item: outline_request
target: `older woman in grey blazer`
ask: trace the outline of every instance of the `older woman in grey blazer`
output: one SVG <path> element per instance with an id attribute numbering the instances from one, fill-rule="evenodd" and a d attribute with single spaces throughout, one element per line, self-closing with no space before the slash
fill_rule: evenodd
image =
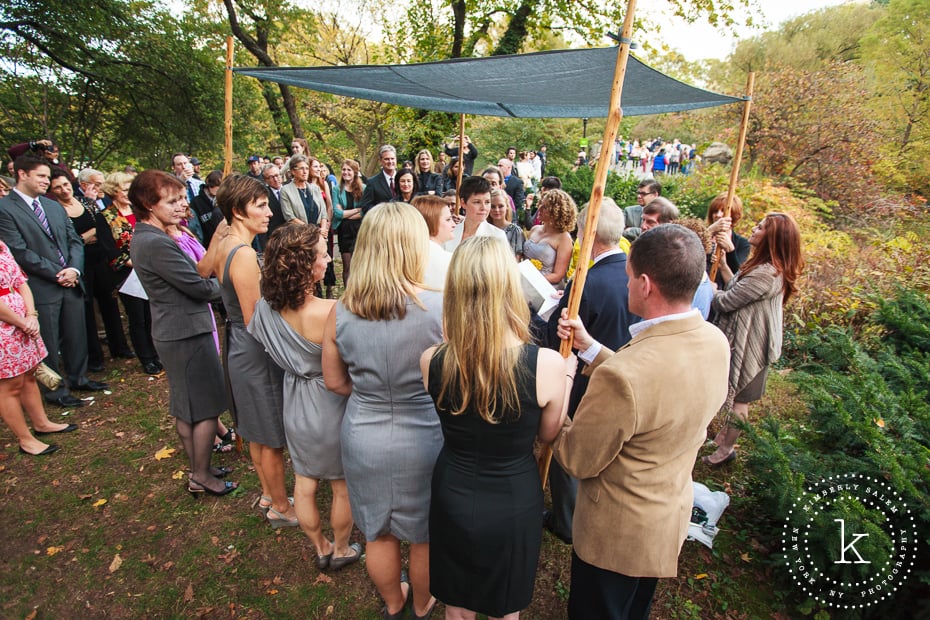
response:
<path id="1" fill-rule="evenodd" d="M 129 197 L 137 222 L 134 232 L 131 256 L 134 268 L 149 298 L 152 316 L 152 335 L 154 344 L 167 373 L 170 389 L 170 413 L 176 420 L 176 428 L 190 462 L 191 472 L 187 490 L 193 494 L 225 495 L 238 487 L 236 483 L 220 480 L 231 471 L 224 468 L 212 468 L 210 463 L 219 415 L 228 408 L 223 373 L 213 338 L 213 325 L 209 301 L 220 299 L 220 288 L 215 280 L 202 278 L 195 265 L 166 232 L 166 227 L 178 224 L 186 211 L 187 200 L 185 187 L 176 178 L 161 171 L 149 170 L 139 174 L 130 186 Z"/>
<path id="2" fill-rule="evenodd" d="M 322 218 L 327 218 L 326 203 L 321 190 L 316 184 L 310 181 L 310 160 L 304 155 L 297 154 L 290 158 L 288 164 L 293 180 L 282 187 L 280 199 L 282 214 L 286 222 L 296 218 L 305 223 L 319 225 Z"/>

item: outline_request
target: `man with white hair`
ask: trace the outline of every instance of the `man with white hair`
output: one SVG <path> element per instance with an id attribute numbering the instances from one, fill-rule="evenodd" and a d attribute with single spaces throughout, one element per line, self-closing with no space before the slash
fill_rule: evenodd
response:
<path id="1" fill-rule="evenodd" d="M 517 175 L 513 174 L 513 161 L 505 157 L 499 160 L 498 166 L 504 178 L 504 187 L 505 191 L 511 198 L 518 213 L 521 213 L 525 205 L 525 187 L 523 182 Z"/>
<path id="2" fill-rule="evenodd" d="M 381 173 L 374 175 L 367 180 L 366 186 L 358 205 L 362 210 L 363 215 L 373 207 L 385 202 L 389 202 L 395 199 L 397 190 L 394 186 L 394 179 L 397 169 L 397 162 L 396 149 L 391 145 L 383 145 L 379 150 L 379 158 L 382 168 Z"/>
<path id="3" fill-rule="evenodd" d="M 84 197 L 94 202 L 98 211 L 104 210 L 108 205 L 104 201 L 104 196 L 101 190 L 104 180 L 104 175 L 98 170 L 91 168 L 84 168 L 78 175 L 78 181 L 81 192 Z"/>
<path id="4" fill-rule="evenodd" d="M 578 315 L 591 336 L 612 350 L 618 350 L 631 339 L 629 327 L 641 318 L 631 313 L 628 306 L 628 276 L 626 272 L 627 256 L 618 246 L 624 230 L 624 212 L 610 197 L 603 197 L 591 254 L 594 263 L 589 270 L 582 294 Z M 552 512 L 544 514 L 544 524 L 555 536 L 568 544 L 572 543 L 572 525 L 578 481 L 569 476 L 554 459 L 550 466 L 549 478 L 552 497 Z M 589 377 L 583 372 L 587 364 L 580 360 L 569 399 L 568 416 L 572 418 L 587 389 Z M 557 309 L 551 314 L 548 326 L 547 343 L 549 347 L 558 350 L 561 342 L 557 334 L 558 322 L 563 308 L 567 307 L 574 280 L 568 284 Z M 585 229 L 589 210 L 586 205 L 579 214 L 577 223 L 580 239 Z"/>

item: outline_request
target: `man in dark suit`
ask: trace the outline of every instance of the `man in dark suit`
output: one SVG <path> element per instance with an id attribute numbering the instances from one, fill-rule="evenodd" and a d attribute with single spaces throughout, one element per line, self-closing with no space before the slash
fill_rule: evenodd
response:
<path id="1" fill-rule="evenodd" d="M 362 210 L 363 215 L 376 205 L 394 200 L 396 196 L 396 189 L 394 185 L 394 178 L 397 168 L 396 148 L 390 145 L 384 145 L 379 150 L 379 158 L 382 168 L 381 173 L 368 178 L 365 190 L 358 205 Z"/>
<path id="2" fill-rule="evenodd" d="M 523 181 L 517 175 L 513 174 L 513 162 L 508 158 L 503 158 L 499 160 L 498 165 L 504 177 L 504 187 L 505 191 L 511 198 L 518 213 L 522 212 L 525 205 L 525 189 Z"/>
<path id="3" fill-rule="evenodd" d="M 256 239 L 259 245 L 259 251 L 263 251 L 269 237 L 277 228 L 283 225 L 286 221 L 283 214 L 280 201 L 282 185 L 280 170 L 275 164 L 268 164 L 263 167 L 262 174 L 263 180 L 268 189 L 269 207 L 272 213 L 267 232 L 257 235 Z"/>
<path id="4" fill-rule="evenodd" d="M 88 380 L 86 375 L 88 354 L 85 327 L 84 291 L 81 276 L 84 259 L 84 244 L 61 205 L 43 197 L 50 184 L 50 167 L 47 160 L 30 155 L 22 155 L 15 160 L 14 168 L 17 184 L 7 197 L 0 199 L 0 237 L 9 247 L 17 262 L 30 279 L 29 285 L 35 300 L 41 335 L 49 353 L 45 363 L 65 378 L 61 387 L 44 395 L 47 400 L 65 407 L 81 407 L 85 403 L 71 395 L 69 388 L 94 391 L 106 389 L 108 385 Z M 59 359 L 59 350 L 64 363 L 64 369 Z"/>
<path id="5" fill-rule="evenodd" d="M 624 232 L 624 213 L 611 198 L 604 197 L 602 203 L 591 257 L 595 261 L 588 273 L 579 308 L 579 317 L 592 337 L 614 351 L 627 343 L 631 337 L 629 327 L 640 319 L 629 311 L 626 266 L 628 256 L 617 246 Z M 544 516 L 546 528 L 564 542 L 571 544 L 573 516 L 578 485 L 578 481 L 567 474 L 554 459 L 550 465 L 549 476 L 552 499 L 552 511 Z M 568 416 L 572 418 L 588 386 L 589 377 L 583 374 L 586 364 L 580 360 L 569 399 Z M 562 309 L 566 307 L 574 281 L 568 284 L 558 307 L 551 315 L 548 326 L 547 343 L 550 348 L 558 349 L 561 342 L 556 332 Z M 584 208 L 578 216 L 578 230 L 581 237 L 588 214 L 588 208 Z"/>

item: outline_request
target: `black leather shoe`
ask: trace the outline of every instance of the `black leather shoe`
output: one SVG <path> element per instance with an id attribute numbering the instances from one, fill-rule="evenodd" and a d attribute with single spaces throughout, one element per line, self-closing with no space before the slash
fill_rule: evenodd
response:
<path id="1" fill-rule="evenodd" d="M 121 359 L 132 359 L 136 357 L 135 353 L 130 349 L 125 350 L 121 351 L 114 357 Z"/>
<path id="2" fill-rule="evenodd" d="M 150 375 L 156 375 L 160 373 L 163 369 L 159 363 L 153 361 L 151 362 L 147 362 L 143 364 L 143 368 L 144 372 Z"/>
<path id="3" fill-rule="evenodd" d="M 105 383 L 89 380 L 85 383 L 79 384 L 71 388 L 82 391 L 101 391 L 109 389 L 109 385 Z"/>
<path id="4" fill-rule="evenodd" d="M 53 399 L 47 399 L 47 402 L 57 405 L 64 408 L 81 407 L 86 406 L 85 402 L 69 394 Z"/>
<path id="5" fill-rule="evenodd" d="M 51 444 L 46 449 L 39 453 L 35 454 L 30 453 L 26 451 L 20 446 L 19 451 L 22 454 L 30 456 L 42 456 L 49 455 L 59 450 L 59 447 L 57 445 Z"/>
<path id="6" fill-rule="evenodd" d="M 37 436 L 49 435 L 59 433 L 69 433 L 75 431 L 79 428 L 76 424 L 69 424 L 68 426 L 60 430 L 54 431 L 34 431 L 34 434 Z"/>
<path id="7" fill-rule="evenodd" d="M 105 368 L 104 363 L 88 363 L 88 368 L 87 366 L 88 371 L 93 372 L 102 372 Z"/>

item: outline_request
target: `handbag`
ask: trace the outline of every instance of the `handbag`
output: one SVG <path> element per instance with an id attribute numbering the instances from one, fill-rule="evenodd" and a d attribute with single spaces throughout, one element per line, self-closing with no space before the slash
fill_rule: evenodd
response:
<path id="1" fill-rule="evenodd" d="M 50 390 L 54 391 L 61 385 L 62 377 L 56 372 L 43 362 L 38 365 L 35 370 L 35 376 L 38 382 Z"/>

